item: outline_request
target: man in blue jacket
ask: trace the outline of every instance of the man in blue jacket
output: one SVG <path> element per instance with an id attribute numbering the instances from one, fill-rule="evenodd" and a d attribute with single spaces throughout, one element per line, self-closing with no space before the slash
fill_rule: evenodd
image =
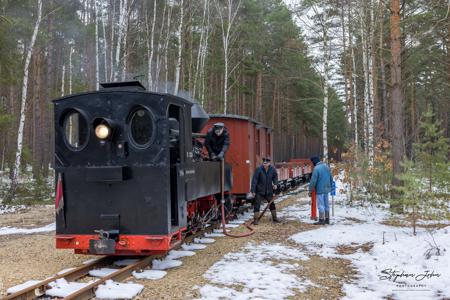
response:
<path id="1" fill-rule="evenodd" d="M 271 164 L 271 159 L 267 157 L 262 159 L 263 163 L 256 169 L 252 179 L 251 188 L 251 192 L 253 197 L 255 197 L 254 206 L 254 219 L 253 224 L 258 226 L 258 220 L 260 215 L 259 211 L 260 211 L 261 202 L 265 200 L 269 202 L 273 199 L 273 189 L 276 188 L 278 181 L 277 173 L 275 169 Z M 276 203 L 272 202 L 269 208 L 271 212 L 273 222 L 278 223 L 281 221 L 277 217 L 275 204 Z"/>
<path id="2" fill-rule="evenodd" d="M 331 191 L 332 182 L 333 180 L 329 167 L 325 163 L 321 162 L 319 156 L 315 156 L 310 158 L 314 166 L 312 177 L 309 186 L 309 195 L 311 196 L 312 191 L 315 190 L 318 204 L 319 212 L 319 221 L 313 224 L 317 225 L 330 224 L 329 217 L 329 204 L 328 195 Z"/>

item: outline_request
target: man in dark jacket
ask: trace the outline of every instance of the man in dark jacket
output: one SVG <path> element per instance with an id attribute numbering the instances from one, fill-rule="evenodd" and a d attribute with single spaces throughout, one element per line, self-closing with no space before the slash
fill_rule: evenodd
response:
<path id="1" fill-rule="evenodd" d="M 209 129 L 206 135 L 205 141 L 205 145 L 207 149 L 210 159 L 217 160 L 223 160 L 226 153 L 229 147 L 230 143 L 230 138 L 227 129 L 224 125 L 224 123 L 215 123 L 213 127 Z"/>
<path id="2" fill-rule="evenodd" d="M 314 224 L 317 225 L 330 224 L 329 213 L 329 204 L 328 195 L 331 191 L 331 188 L 333 180 L 329 167 L 325 163 L 321 162 L 319 156 L 315 156 L 310 158 L 314 166 L 312 177 L 309 186 L 309 192 L 311 196 L 312 191 L 315 190 L 318 204 L 319 212 L 319 221 Z"/>
<path id="3" fill-rule="evenodd" d="M 271 166 L 271 162 L 270 158 L 263 158 L 263 164 L 256 169 L 252 179 L 251 190 L 252 196 L 255 197 L 254 208 L 254 220 L 253 224 L 258 225 L 259 213 L 262 200 L 271 201 L 273 197 L 273 188 L 276 187 L 278 182 L 277 173 L 274 167 Z M 273 222 L 279 223 L 280 222 L 276 214 L 276 209 L 275 204 L 276 203 L 272 202 L 269 208 L 271 212 L 272 216 Z"/>

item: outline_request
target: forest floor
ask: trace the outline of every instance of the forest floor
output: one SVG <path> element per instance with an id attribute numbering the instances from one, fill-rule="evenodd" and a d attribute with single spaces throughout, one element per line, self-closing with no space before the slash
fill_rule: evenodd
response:
<path id="1" fill-rule="evenodd" d="M 143 285 L 145 289 L 134 299 L 249 299 L 253 298 L 270 299 L 334 299 L 358 297 L 411 299 L 409 292 L 394 292 L 397 283 L 390 280 L 384 281 L 379 279 L 386 268 L 413 268 L 414 272 L 422 272 L 427 269 L 432 269 L 441 277 L 424 280 L 430 289 L 425 293 L 412 293 L 423 299 L 443 299 L 448 296 L 450 283 L 444 268 L 449 259 L 450 240 L 446 225 L 437 227 L 434 237 L 441 252 L 439 257 L 435 255 L 428 260 L 422 257 L 429 247 L 422 239 L 431 233 L 424 228 L 417 238 L 410 235 L 410 228 L 390 224 L 393 217 L 381 208 L 346 207 L 336 204 L 336 216 L 328 226 L 314 226 L 309 218 L 309 200 L 304 193 L 284 198 L 276 205 L 284 223 L 274 224 L 267 215 L 263 217 L 254 235 L 244 238 L 216 237 L 214 243 L 201 250 L 197 250 L 194 256 L 181 258 L 182 266 L 168 270 L 166 276 L 158 280 L 138 279 L 132 277 L 128 280 Z M 13 234 L 1 234 L 2 227 L 7 226 L 26 228 L 41 226 L 53 221 L 54 207 L 43 206 L 0 215 L 0 255 L 2 267 L 0 271 L 0 296 L 5 294 L 8 288 L 26 281 L 43 279 L 64 269 L 77 266 L 93 257 L 73 254 L 71 250 L 55 250 L 54 245 L 54 232 L 23 235 Z M 244 226 L 231 229 L 234 233 L 245 231 Z"/>

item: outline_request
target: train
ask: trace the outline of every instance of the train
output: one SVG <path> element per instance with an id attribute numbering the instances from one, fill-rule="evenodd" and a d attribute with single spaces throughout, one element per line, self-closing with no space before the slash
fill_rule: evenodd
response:
<path id="1" fill-rule="evenodd" d="M 227 218 L 240 206 L 248 202 L 247 196 L 253 172 L 263 157 L 273 157 L 274 131 L 269 127 L 251 118 L 234 115 L 208 115 L 196 101 L 169 94 L 150 92 L 138 81 L 103 83 L 98 91 L 70 95 L 54 100 L 54 128 L 55 140 L 54 167 L 56 174 L 56 249 L 72 249 L 78 254 L 127 255 L 145 255 L 162 254 L 180 245 L 186 236 L 206 227 L 220 216 L 218 197 L 222 191 L 227 200 Z M 311 175 L 312 166 L 310 160 L 295 159 L 275 164 L 279 180 L 276 192 L 280 193 L 307 181 Z M 203 145 L 206 131 L 216 122 L 223 122 L 231 137 L 231 144 L 224 163 L 209 160 Z"/>

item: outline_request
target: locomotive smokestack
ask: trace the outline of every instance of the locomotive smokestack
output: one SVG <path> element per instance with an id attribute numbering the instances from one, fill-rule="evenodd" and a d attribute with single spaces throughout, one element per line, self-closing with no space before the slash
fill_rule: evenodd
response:
<path id="1" fill-rule="evenodd" d="M 204 127 L 209 119 L 209 116 L 202 107 L 194 100 L 190 100 L 194 103 L 191 109 L 192 127 L 192 131 L 196 133 L 199 133 Z"/>

